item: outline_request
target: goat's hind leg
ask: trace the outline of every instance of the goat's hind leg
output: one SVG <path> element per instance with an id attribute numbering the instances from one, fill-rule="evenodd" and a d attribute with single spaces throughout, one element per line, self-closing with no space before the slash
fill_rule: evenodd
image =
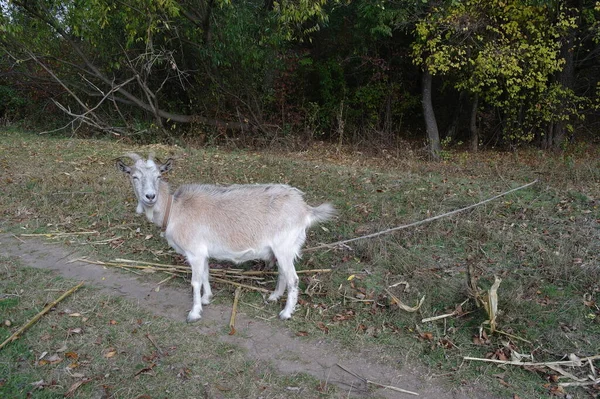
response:
<path id="1" fill-rule="evenodd" d="M 202 279 L 202 287 L 203 291 L 202 295 L 201 300 L 202 305 L 209 305 L 212 298 L 212 292 L 209 281 L 209 267 L 208 258 L 204 258 L 203 270 Z"/>
<path id="2" fill-rule="evenodd" d="M 286 287 L 287 289 L 287 297 L 286 304 L 283 310 L 279 313 L 279 317 L 284 320 L 289 319 L 294 311 L 298 300 L 298 285 L 299 279 L 294 267 L 294 255 L 289 255 L 281 255 L 277 257 L 280 275 L 277 284 L 276 291 L 271 296 L 277 294 L 281 295 Z"/>
<path id="3" fill-rule="evenodd" d="M 191 283 L 193 291 L 193 306 L 187 317 L 187 321 L 191 323 L 197 321 L 201 318 L 202 308 L 201 288 L 205 280 L 208 284 L 208 273 L 205 273 L 205 264 L 207 265 L 207 256 L 188 256 L 187 257 L 192 269 L 192 274 Z"/>

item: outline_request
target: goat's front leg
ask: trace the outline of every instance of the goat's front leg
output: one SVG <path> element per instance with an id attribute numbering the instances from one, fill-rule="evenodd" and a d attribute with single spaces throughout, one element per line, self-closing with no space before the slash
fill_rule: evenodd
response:
<path id="1" fill-rule="evenodd" d="M 187 256 L 188 260 L 191 266 L 192 272 L 191 284 L 193 291 L 193 306 L 188 315 L 187 320 L 189 323 L 197 321 L 201 318 L 203 300 L 201 296 L 201 288 L 205 281 L 208 286 L 208 271 L 204 268 L 208 269 L 208 260 L 206 256 Z M 208 291 L 209 295 L 211 295 L 210 288 L 209 286 Z M 205 292 L 206 294 L 206 287 Z"/>

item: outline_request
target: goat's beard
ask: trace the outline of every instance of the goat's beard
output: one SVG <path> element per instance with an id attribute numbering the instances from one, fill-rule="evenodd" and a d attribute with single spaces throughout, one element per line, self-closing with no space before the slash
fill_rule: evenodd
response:
<path id="1" fill-rule="evenodd" d="M 145 206 L 140 200 L 136 209 L 136 213 L 140 214 L 144 213 L 149 221 L 153 223 L 153 220 L 154 206 Z"/>

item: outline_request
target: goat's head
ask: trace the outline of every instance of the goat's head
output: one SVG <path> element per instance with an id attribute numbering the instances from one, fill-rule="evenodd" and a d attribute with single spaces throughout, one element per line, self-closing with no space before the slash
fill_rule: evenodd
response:
<path id="1" fill-rule="evenodd" d="M 135 162 L 132 166 L 128 166 L 120 159 L 117 160 L 117 168 L 129 176 L 136 196 L 138 200 L 137 212 L 141 213 L 146 209 L 153 207 L 156 203 L 159 190 L 159 181 L 162 174 L 170 170 L 173 164 L 173 159 L 169 158 L 164 164 L 156 163 L 153 158 L 153 154 L 150 154 L 148 159 L 144 160 L 138 155 L 134 153 L 125 154 Z"/>

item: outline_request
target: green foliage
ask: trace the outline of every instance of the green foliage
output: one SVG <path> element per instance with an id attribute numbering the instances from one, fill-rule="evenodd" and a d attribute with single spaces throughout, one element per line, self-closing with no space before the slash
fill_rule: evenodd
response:
<path id="1" fill-rule="evenodd" d="M 531 119 L 530 127 L 539 126 L 541 122 L 553 119 L 568 119 L 573 110 L 562 110 L 555 106 L 544 109 L 545 116 L 538 112 L 540 105 L 537 100 L 552 94 L 548 101 L 564 97 L 566 93 L 559 94 L 556 88 L 550 88 L 550 77 L 562 68 L 564 60 L 559 57 L 560 37 L 575 26 L 575 19 L 568 16 L 561 8 L 555 16 L 547 4 L 530 4 L 517 0 L 504 1 L 497 0 L 454 2 L 447 7 L 433 9 L 424 20 L 418 23 L 415 30 L 416 39 L 412 47 L 415 63 L 429 69 L 434 74 L 452 76 L 456 88 L 477 95 L 489 104 L 500 109 L 505 116 L 505 134 L 507 138 L 528 141 L 533 139 L 532 130 L 519 128 L 524 110 Z"/>

